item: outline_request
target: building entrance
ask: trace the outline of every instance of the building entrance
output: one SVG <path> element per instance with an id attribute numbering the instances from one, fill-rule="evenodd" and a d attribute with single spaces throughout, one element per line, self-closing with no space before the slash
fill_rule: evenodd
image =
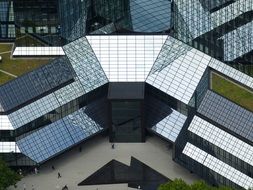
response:
<path id="1" fill-rule="evenodd" d="M 110 102 L 109 109 L 111 114 L 110 121 L 110 142 L 144 142 L 145 140 L 144 136 L 143 115 L 143 108 L 144 88 L 144 84 L 140 83 L 111 83 L 109 87 L 108 98 Z"/>

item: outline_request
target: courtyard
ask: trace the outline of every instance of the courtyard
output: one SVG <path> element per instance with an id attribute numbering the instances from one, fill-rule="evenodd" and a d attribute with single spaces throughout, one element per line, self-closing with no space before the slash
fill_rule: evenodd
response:
<path id="1" fill-rule="evenodd" d="M 35 190 L 49 190 L 60 189 L 66 185 L 71 190 L 130 190 L 127 184 L 105 185 L 78 186 L 76 185 L 95 172 L 100 168 L 113 159 L 121 162 L 129 166 L 131 157 L 132 156 L 136 158 L 155 170 L 172 180 L 176 178 L 181 178 L 189 183 L 199 179 L 196 175 L 191 173 L 176 163 L 172 159 L 172 148 L 170 148 L 168 143 L 154 136 L 152 137 L 147 137 L 146 143 L 116 143 L 114 150 L 108 140 L 108 137 L 98 136 L 60 155 L 53 159 L 48 161 L 39 168 L 39 174 L 30 174 L 24 177 L 17 185 L 17 189 L 23 189 L 23 185 L 25 184 L 28 190 L 34 186 Z M 58 179 L 58 173 L 59 171 L 62 177 Z M 11 187 L 7 190 L 15 190 L 15 187 Z M 80 153 L 80 147 L 82 147 L 82 151 Z M 51 167 L 54 166 L 54 171 Z"/>

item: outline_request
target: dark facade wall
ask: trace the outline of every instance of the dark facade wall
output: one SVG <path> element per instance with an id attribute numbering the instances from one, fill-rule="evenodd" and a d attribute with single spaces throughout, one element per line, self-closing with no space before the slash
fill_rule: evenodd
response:
<path id="1" fill-rule="evenodd" d="M 60 25 L 61 29 L 60 32 L 62 37 L 67 41 L 71 41 L 80 37 L 86 32 L 86 28 L 85 27 L 86 25 L 87 7 L 89 7 L 90 1 L 88 0 L 59 0 L 59 11 Z"/>
<path id="2" fill-rule="evenodd" d="M 13 41 L 15 37 L 15 29 L 14 20 L 13 5 L 13 1 L 9 0 L 2 0 L 0 3 L 0 41 Z"/>
<path id="3" fill-rule="evenodd" d="M 205 94 L 210 87 L 210 68 L 207 68 L 202 77 L 196 89 L 192 98 L 189 103 L 189 104 L 192 108 L 196 108 L 197 109 L 200 105 L 205 95 Z"/>
<path id="4" fill-rule="evenodd" d="M 230 52 L 225 52 L 224 45 L 224 41 L 221 37 L 253 21 L 253 11 L 242 12 L 240 16 L 236 17 L 228 22 L 214 28 L 210 27 L 210 30 L 205 31 L 204 33 L 196 37 L 191 36 L 187 23 L 183 18 L 178 8 L 178 4 L 173 3 L 173 20 L 174 30 L 173 35 L 174 37 L 187 43 L 193 47 L 219 60 L 224 62 L 245 73 L 253 77 L 253 55 L 251 51 L 233 60 L 226 60 L 225 54 L 232 54 L 239 51 L 239 45 L 231 46 Z M 237 2 L 233 0 L 216 0 L 210 1 L 204 0 L 200 0 L 200 4 L 205 12 L 205 14 L 210 15 L 214 12 L 219 10 L 231 4 Z M 194 7 L 197 4 L 187 4 L 182 1 L 176 1 L 182 6 L 183 6 L 189 16 L 189 19 L 195 17 L 189 14 L 194 14 L 193 7 L 197 13 L 200 15 L 204 12 L 198 11 L 199 7 Z M 201 26 L 196 25 L 196 29 L 199 33 L 204 27 L 211 26 L 211 19 L 209 19 L 208 23 L 206 23 Z M 221 20 L 225 17 L 228 17 L 228 15 L 224 16 L 223 14 L 220 14 L 218 19 Z M 246 3 L 240 5 L 237 9 L 241 9 L 246 6 Z M 235 39 L 230 39 L 234 44 L 238 44 Z M 247 42 L 247 43 L 251 44 L 250 37 Z M 246 37 L 241 36 L 242 40 Z"/>
<path id="5" fill-rule="evenodd" d="M 14 0 L 13 4 L 14 4 L 15 19 L 16 29 L 16 37 L 15 46 L 44 46 L 57 45 L 61 45 L 61 39 L 59 36 L 59 28 L 58 5 L 58 0 L 41 0 L 37 1 L 29 0 Z"/>
<path id="6" fill-rule="evenodd" d="M 61 29 L 61 36 L 68 41 L 72 41 L 78 38 L 109 24 L 113 23 L 117 23 L 118 27 L 123 26 L 127 28 L 130 24 L 129 2 L 128 0 L 124 1 L 120 0 L 108 0 L 110 1 L 104 0 L 59 0 L 59 10 Z"/>

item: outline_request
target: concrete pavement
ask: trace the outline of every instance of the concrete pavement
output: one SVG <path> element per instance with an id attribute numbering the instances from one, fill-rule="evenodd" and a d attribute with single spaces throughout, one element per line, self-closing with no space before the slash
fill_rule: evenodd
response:
<path id="1" fill-rule="evenodd" d="M 199 178 L 179 165 L 172 161 L 172 150 L 168 148 L 168 144 L 157 137 L 148 137 L 146 143 L 115 143 L 115 149 L 112 149 L 107 137 L 98 136 L 88 142 L 82 144 L 82 151 L 79 153 L 79 146 L 49 161 L 42 165 L 38 174 L 30 174 L 23 178 L 18 184 L 17 190 L 23 190 L 23 184 L 25 183 L 28 190 L 32 190 L 32 184 L 35 188 L 35 190 L 55 190 L 61 188 L 67 183 L 69 190 L 131 190 L 127 186 L 127 184 L 107 185 L 85 186 L 76 186 L 80 182 L 113 159 L 115 159 L 128 165 L 130 165 L 130 158 L 133 156 L 154 169 L 171 179 L 177 178 L 181 178 L 190 183 Z M 61 172 L 62 177 L 58 179 L 56 173 Z M 14 187 L 10 187 L 9 190 L 14 190 Z M 51 170 L 53 165 L 56 170 Z"/>

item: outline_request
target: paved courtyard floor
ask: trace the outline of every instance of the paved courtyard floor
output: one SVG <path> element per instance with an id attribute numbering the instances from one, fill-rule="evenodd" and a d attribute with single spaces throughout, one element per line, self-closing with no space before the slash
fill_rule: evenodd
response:
<path id="1" fill-rule="evenodd" d="M 110 161 L 114 159 L 130 166 L 131 155 L 170 179 L 181 178 L 185 180 L 186 182 L 191 183 L 195 180 L 200 179 L 195 175 L 190 173 L 189 171 L 172 161 L 172 150 L 168 148 L 168 144 L 156 137 L 148 137 L 146 143 L 115 143 L 115 149 L 112 149 L 107 137 L 98 136 L 85 143 L 81 144 L 83 151 L 79 152 L 79 146 L 47 162 L 40 167 L 39 174 L 30 174 L 23 178 L 17 185 L 18 185 L 16 189 L 23 190 L 24 182 L 27 190 L 32 190 L 32 184 L 35 188 L 35 190 L 52 190 L 61 189 L 66 183 L 70 190 L 131 190 L 127 186 L 127 184 L 107 185 L 83 186 L 78 186 L 76 185 L 82 181 Z M 62 177 L 58 179 L 57 174 L 59 172 L 61 173 Z M 14 190 L 14 187 L 10 187 L 9 190 Z M 56 170 L 51 170 L 53 165 Z"/>

